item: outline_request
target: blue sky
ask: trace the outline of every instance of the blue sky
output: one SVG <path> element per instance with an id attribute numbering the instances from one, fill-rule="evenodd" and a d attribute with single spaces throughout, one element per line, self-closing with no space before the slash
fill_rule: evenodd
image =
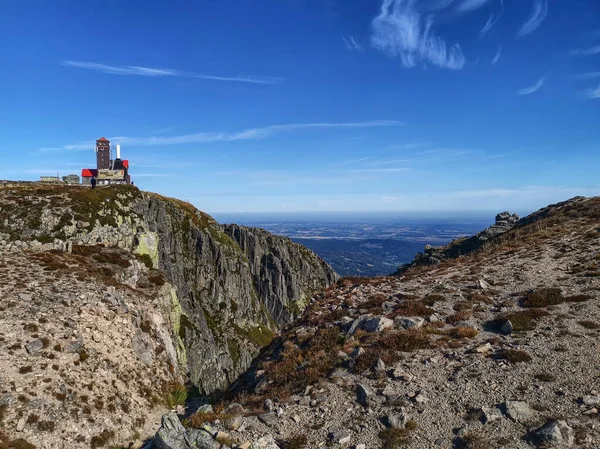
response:
<path id="1" fill-rule="evenodd" d="M 1 179 L 36 179 L 42 174 L 80 173 L 82 167 L 94 167 L 93 140 L 102 136 L 121 144 L 123 156 L 131 161 L 131 174 L 138 187 L 185 199 L 208 212 L 438 210 L 530 210 L 579 194 L 600 195 L 600 4 L 595 0 L 264 0 L 146 1 L 51 1 L 2 1 L 0 11 L 2 69 L 0 75 Z"/>

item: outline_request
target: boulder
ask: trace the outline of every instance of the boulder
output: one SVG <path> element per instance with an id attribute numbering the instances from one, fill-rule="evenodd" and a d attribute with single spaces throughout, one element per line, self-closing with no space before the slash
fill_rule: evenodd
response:
<path id="1" fill-rule="evenodd" d="M 271 435 L 267 435 L 252 443 L 252 444 L 249 449 L 280 449 L 279 447 L 274 440 L 273 436 Z"/>
<path id="2" fill-rule="evenodd" d="M 503 416 L 501 411 L 495 407 L 481 407 L 481 421 L 486 424 L 502 420 Z"/>
<path id="3" fill-rule="evenodd" d="M 365 407 L 369 407 L 369 401 L 375 397 L 375 392 L 368 385 L 364 384 L 357 384 L 357 401 Z"/>
<path id="4" fill-rule="evenodd" d="M 171 412 L 163 416 L 161 422 L 161 426 L 156 434 L 154 438 L 154 444 L 157 449 L 191 449 L 195 448 L 206 449 L 218 449 L 221 445 L 213 439 L 211 435 L 204 430 L 200 429 L 195 429 L 188 432 L 183 426 L 176 414 Z"/>
<path id="5" fill-rule="evenodd" d="M 392 413 L 386 416 L 385 420 L 385 424 L 389 427 L 397 429 L 403 429 L 405 426 L 408 420 L 407 416 L 403 410 L 396 413 Z"/>
<path id="6" fill-rule="evenodd" d="M 416 328 L 420 327 L 424 324 L 425 320 L 420 317 L 396 317 L 394 320 L 395 327 L 405 329 Z"/>
<path id="7" fill-rule="evenodd" d="M 565 421 L 559 420 L 550 421 L 540 428 L 533 432 L 533 439 L 539 444 L 543 444 L 547 446 L 560 448 L 565 447 L 571 447 L 574 443 L 574 434 L 573 430 Z"/>
<path id="8" fill-rule="evenodd" d="M 343 429 L 338 429 L 340 430 L 335 430 L 329 434 L 330 440 L 331 440 L 335 443 L 342 445 L 350 444 L 351 438 L 350 434 L 347 430 Z"/>
<path id="9" fill-rule="evenodd" d="M 501 333 L 507 335 L 512 334 L 513 330 L 513 325 L 510 320 L 506 320 L 499 329 Z"/>
<path id="10" fill-rule="evenodd" d="M 536 416 L 536 411 L 532 408 L 525 402 L 521 401 L 507 401 L 504 403 L 504 407 L 508 416 L 513 420 L 520 423 L 525 423 L 529 421 Z"/>
<path id="11" fill-rule="evenodd" d="M 379 317 L 375 317 L 365 320 L 362 327 L 366 332 L 374 333 L 375 332 L 380 332 L 388 328 L 392 328 L 394 325 L 394 321 L 386 317 L 380 316 Z"/>
<path id="12" fill-rule="evenodd" d="M 260 415 L 258 417 L 261 422 L 265 424 L 270 426 L 275 424 L 278 420 L 277 416 L 276 414 L 272 412 L 267 412 L 269 413 L 264 413 Z"/>
<path id="13" fill-rule="evenodd" d="M 42 340 L 40 339 L 36 339 L 26 344 L 25 347 L 28 354 L 32 355 L 37 353 L 43 349 L 44 345 Z"/>

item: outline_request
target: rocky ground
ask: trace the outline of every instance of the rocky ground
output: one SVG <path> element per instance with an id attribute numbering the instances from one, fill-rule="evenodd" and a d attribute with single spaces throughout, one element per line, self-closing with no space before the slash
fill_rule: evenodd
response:
<path id="1" fill-rule="evenodd" d="M 140 447 L 143 438 L 153 433 L 160 421 L 160 417 L 168 408 L 167 397 L 176 366 L 175 353 L 165 321 L 170 313 L 171 288 L 158 273 L 152 272 L 139 260 L 123 250 L 96 247 L 74 247 L 72 254 L 57 252 L 24 252 L 17 250 L 0 250 L 0 448 L 39 448 L 114 447 L 118 443 Z"/>
<path id="2" fill-rule="evenodd" d="M 382 448 L 457 448 L 600 447 L 599 411 L 600 403 L 600 198 L 578 199 L 543 211 L 476 253 L 430 266 L 413 268 L 400 277 L 343 279 L 314 299 L 301 320 L 288 327 L 257 359 L 245 383 L 227 398 L 190 415 L 198 405 L 191 406 L 182 422 L 189 428 L 183 431 L 175 414 L 167 416 L 155 443 L 161 448 L 185 448 L 181 435 L 198 442 L 199 447 L 305 448 L 331 447 Z"/>

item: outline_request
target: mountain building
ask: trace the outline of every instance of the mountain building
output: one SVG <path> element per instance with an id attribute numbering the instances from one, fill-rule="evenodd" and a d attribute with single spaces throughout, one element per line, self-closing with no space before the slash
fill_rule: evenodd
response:
<path id="1" fill-rule="evenodd" d="M 121 184 L 131 184 L 131 179 L 129 173 L 129 160 L 121 160 L 120 145 L 115 146 L 115 156 L 113 159 L 112 148 L 108 139 L 102 137 L 96 140 L 95 150 L 96 156 L 96 161 L 97 165 L 95 169 L 87 168 L 82 169 L 82 184 L 91 184 L 92 177 L 95 177 L 98 185 Z"/>

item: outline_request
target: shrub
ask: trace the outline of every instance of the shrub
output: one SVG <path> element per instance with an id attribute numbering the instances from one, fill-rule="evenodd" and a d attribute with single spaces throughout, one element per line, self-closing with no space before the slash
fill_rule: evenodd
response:
<path id="1" fill-rule="evenodd" d="M 23 366 L 19 368 L 19 373 L 22 374 L 26 374 L 32 372 L 33 370 L 32 366 Z"/>
<path id="2" fill-rule="evenodd" d="M 411 329 L 407 331 L 384 332 L 379 335 L 378 342 L 380 347 L 403 352 L 411 352 L 420 349 L 425 349 L 430 347 L 430 336 L 418 330 L 413 330 Z"/>
<path id="3" fill-rule="evenodd" d="M 92 437 L 90 443 L 91 448 L 93 449 L 106 446 L 106 445 L 110 439 L 111 440 L 114 436 L 114 432 L 110 430 L 106 429 L 104 429 L 100 434 Z"/>
<path id="4" fill-rule="evenodd" d="M 378 435 L 382 443 L 382 449 L 396 449 L 399 447 L 408 445 L 410 441 L 409 436 L 410 431 L 407 429 L 385 428 L 387 429 L 382 430 Z"/>
<path id="5" fill-rule="evenodd" d="M 152 269 L 153 267 L 153 262 L 151 257 L 147 254 L 136 254 L 136 258 L 145 265 L 148 269 Z"/>
<path id="6" fill-rule="evenodd" d="M 552 382 L 556 380 L 555 376 L 552 375 L 547 373 L 539 373 L 533 376 L 537 380 L 544 382 Z"/>
<path id="7" fill-rule="evenodd" d="M 573 295 L 565 298 L 565 302 L 569 302 L 573 303 L 584 302 L 589 300 L 593 298 L 593 296 L 586 294 L 580 294 L 578 295 Z"/>
<path id="8" fill-rule="evenodd" d="M 459 326 L 454 328 L 453 328 L 448 332 L 451 337 L 457 339 L 469 338 L 473 338 L 479 334 L 478 330 L 473 327 L 467 326 Z"/>
<path id="9" fill-rule="evenodd" d="M 185 405 L 188 395 L 188 391 L 186 387 L 182 383 L 175 381 L 166 384 L 163 388 L 167 404 L 171 408 L 172 408 L 178 405 Z"/>
<path id="10" fill-rule="evenodd" d="M 423 303 L 428 306 L 432 306 L 437 302 L 443 302 L 447 299 L 446 298 L 445 296 L 440 294 L 433 293 L 425 296 L 424 300 L 423 298 Z"/>
<path id="11" fill-rule="evenodd" d="M 592 321 L 584 320 L 582 321 L 578 321 L 578 324 L 587 329 L 600 329 L 600 325 L 597 323 Z"/>
<path id="12" fill-rule="evenodd" d="M 55 422 L 51 421 L 40 421 L 37 426 L 38 430 L 42 431 L 46 431 L 50 432 L 54 431 L 55 426 Z"/>
<path id="13" fill-rule="evenodd" d="M 523 306 L 531 308 L 540 308 L 549 306 L 556 305 L 563 303 L 565 299 L 562 295 L 561 289 L 557 288 L 541 288 L 529 292 L 523 300 Z"/>
<path id="14" fill-rule="evenodd" d="M 529 362 L 532 360 L 529 354 L 522 350 L 506 349 L 501 352 L 501 357 L 507 360 L 508 362 L 513 364 L 523 362 Z"/>
<path id="15" fill-rule="evenodd" d="M 280 442 L 280 446 L 284 449 L 301 449 L 307 446 L 308 440 L 306 435 L 297 435 L 289 438 L 285 440 Z"/>
<path id="16" fill-rule="evenodd" d="M 411 300 L 404 300 L 390 315 L 391 318 L 398 316 L 403 316 L 410 317 L 414 316 L 425 317 L 431 316 L 435 311 L 431 308 L 426 306 L 423 302 L 419 301 Z"/>
<path id="17" fill-rule="evenodd" d="M 503 315 L 499 318 L 489 322 L 487 324 L 494 329 L 498 329 L 508 320 L 510 320 L 513 326 L 513 331 L 520 332 L 529 331 L 535 329 L 536 325 L 536 321 L 543 317 L 551 315 L 544 310 L 534 309 L 529 310 L 524 310 L 508 313 Z"/>
<path id="18" fill-rule="evenodd" d="M 212 423 L 217 420 L 224 421 L 232 418 L 232 415 L 225 413 L 219 408 L 215 408 L 214 412 L 203 412 L 199 411 L 195 413 L 188 418 L 183 421 L 183 426 L 190 428 L 201 428 L 203 425 Z"/>

